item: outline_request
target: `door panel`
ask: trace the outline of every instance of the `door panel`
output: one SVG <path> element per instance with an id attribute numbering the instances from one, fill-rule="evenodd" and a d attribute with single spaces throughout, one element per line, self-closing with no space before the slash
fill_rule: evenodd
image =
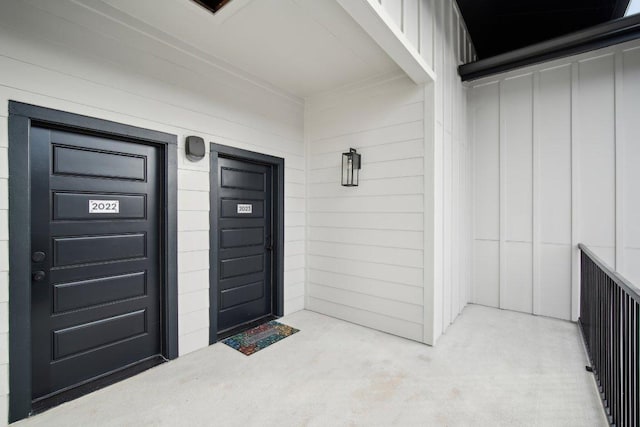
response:
<path id="1" fill-rule="evenodd" d="M 103 346 L 146 332 L 146 310 L 138 310 L 138 311 L 124 314 L 79 325 L 73 326 L 63 329 L 54 331 L 54 359 L 58 359 L 84 351 L 98 347 Z"/>
<path id="2" fill-rule="evenodd" d="M 220 247 L 224 249 L 238 247 L 263 245 L 265 232 L 263 227 L 257 227 L 255 228 L 232 229 L 226 230 L 222 230 L 220 233 Z"/>
<path id="3" fill-rule="evenodd" d="M 218 334 L 273 314 L 272 291 L 273 284 L 272 269 L 273 258 L 270 242 L 273 228 L 272 219 L 272 209 L 273 187 L 271 166 L 235 159 L 220 157 L 218 161 L 218 184 L 216 200 L 218 207 L 218 230 L 211 230 L 218 233 L 217 264 L 218 294 Z"/>
<path id="4" fill-rule="evenodd" d="M 261 253 L 261 255 L 246 257 L 239 257 L 223 260 L 220 262 L 220 275 L 221 279 L 225 279 L 238 276 L 245 276 L 251 273 L 264 271 L 264 257 Z"/>
<path id="5" fill-rule="evenodd" d="M 53 238 L 53 244 L 54 266 L 58 267 L 99 262 L 104 261 L 111 261 L 124 260 L 132 258 L 144 257 L 145 253 L 146 239 L 144 234 L 134 234 L 130 235 L 120 235 L 100 236 Z"/>
<path id="6" fill-rule="evenodd" d="M 222 188 L 229 188 L 253 190 L 264 192 L 265 188 L 265 179 L 264 172 L 260 171 L 252 171 L 245 167 L 244 169 L 238 169 L 226 168 L 222 167 L 220 174 L 220 182 Z"/>
<path id="7" fill-rule="evenodd" d="M 146 170 L 144 157 L 127 155 L 123 153 L 106 152 L 87 149 L 86 147 L 71 147 L 59 145 L 54 145 L 53 156 L 54 160 L 53 171 L 56 174 L 82 175 L 96 177 L 144 180 Z"/>
<path id="8" fill-rule="evenodd" d="M 56 130 L 32 127 L 30 137 L 30 151 L 32 191 L 31 246 L 34 255 L 32 265 L 32 397 L 36 401 L 161 354 L 161 315 L 160 311 L 161 269 L 161 155 L 158 147 Z M 41 252 L 45 255 L 39 258 L 34 252 Z"/>
<path id="9" fill-rule="evenodd" d="M 124 195 L 120 194 L 115 198 L 108 194 L 90 193 L 88 194 L 76 193 L 53 192 L 54 215 L 53 220 L 85 220 L 92 221 L 108 219 L 144 219 L 146 214 L 145 208 L 146 202 L 144 195 Z M 101 202 L 110 204 L 116 200 L 118 201 L 118 212 L 105 212 L 96 217 L 96 214 L 89 213 L 87 206 L 91 203 L 96 203 Z"/>
<path id="10" fill-rule="evenodd" d="M 237 199 L 223 199 L 221 202 L 220 216 L 224 218 L 237 218 L 242 214 L 242 218 L 264 218 L 264 210 L 263 201 L 259 200 Z M 240 205 L 240 209 L 250 209 L 247 207 L 251 206 L 251 211 L 244 212 L 241 214 L 238 213 L 238 205 Z"/>
<path id="11" fill-rule="evenodd" d="M 118 275 L 105 278 L 85 280 L 66 283 L 54 284 L 54 290 L 53 313 L 60 313 L 71 310 L 79 309 L 101 304 L 110 303 L 126 299 L 137 297 L 144 296 L 146 292 L 146 273 L 143 271 L 134 273 L 122 275 Z"/>
<path id="12" fill-rule="evenodd" d="M 231 307 L 261 298 L 264 296 L 264 288 L 265 286 L 264 281 L 257 282 L 232 288 L 223 293 L 222 291 L 220 306 L 223 310 Z"/>

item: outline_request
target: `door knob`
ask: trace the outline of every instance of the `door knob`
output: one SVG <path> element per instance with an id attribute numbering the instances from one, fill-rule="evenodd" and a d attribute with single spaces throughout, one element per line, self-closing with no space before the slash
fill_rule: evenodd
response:
<path id="1" fill-rule="evenodd" d="M 40 270 L 38 271 L 33 272 L 32 277 L 34 281 L 41 281 L 46 277 L 46 273 L 43 271 Z"/>

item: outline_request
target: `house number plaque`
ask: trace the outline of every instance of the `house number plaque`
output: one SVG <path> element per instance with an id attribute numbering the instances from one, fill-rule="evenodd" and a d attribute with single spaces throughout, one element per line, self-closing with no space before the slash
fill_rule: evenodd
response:
<path id="1" fill-rule="evenodd" d="M 237 213 L 240 214 L 251 214 L 252 212 L 252 204 L 237 204 Z"/>
<path id="2" fill-rule="evenodd" d="M 108 213 L 112 214 L 115 213 L 119 213 L 119 200 L 89 200 L 89 213 L 94 214 Z"/>

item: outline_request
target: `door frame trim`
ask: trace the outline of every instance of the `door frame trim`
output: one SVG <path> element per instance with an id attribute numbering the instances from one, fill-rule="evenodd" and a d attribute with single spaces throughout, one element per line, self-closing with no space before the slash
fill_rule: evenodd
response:
<path id="1" fill-rule="evenodd" d="M 163 246 L 160 258 L 164 286 L 162 290 L 161 310 L 163 322 L 161 336 L 163 357 L 174 360 L 178 355 L 177 244 L 177 136 L 166 133 L 9 100 L 8 134 L 9 140 L 8 156 L 9 178 L 9 342 L 9 423 L 27 417 L 32 413 L 31 369 L 31 257 L 30 239 L 31 225 L 29 135 L 32 123 L 92 135 L 115 138 L 129 142 L 151 144 L 160 147 L 163 159 L 163 177 L 161 197 L 167 208 L 162 219 Z"/>
<path id="2" fill-rule="evenodd" d="M 273 171 L 272 176 L 274 180 L 273 193 L 273 230 L 272 234 L 274 237 L 273 264 L 272 274 L 275 276 L 272 291 L 272 311 L 271 315 L 280 316 L 284 315 L 284 159 L 273 156 L 214 143 L 210 143 L 210 239 L 209 300 L 210 304 L 209 309 L 209 345 L 218 342 L 218 327 L 217 323 L 218 307 L 218 278 L 217 274 L 218 256 L 218 232 L 211 232 L 218 229 L 218 207 L 217 203 L 218 173 L 218 160 L 220 156 L 255 162 L 271 166 Z"/>

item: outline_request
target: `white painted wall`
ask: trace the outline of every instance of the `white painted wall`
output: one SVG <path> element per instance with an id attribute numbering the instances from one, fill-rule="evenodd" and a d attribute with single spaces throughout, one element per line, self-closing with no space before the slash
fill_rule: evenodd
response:
<path id="1" fill-rule="evenodd" d="M 303 130 L 303 103 L 290 97 L 278 94 L 199 61 L 184 53 L 172 51 L 129 28 L 122 27 L 119 35 L 129 43 L 99 33 L 99 26 L 88 28 L 56 17 L 24 2 L 3 2 L 0 17 L 0 164 L 0 425 L 7 421 L 8 383 L 8 200 L 7 127 L 8 101 L 13 100 L 157 130 L 178 135 L 178 192 L 179 350 L 181 355 L 208 345 L 209 158 L 197 163 L 189 162 L 183 154 L 184 137 L 192 134 L 199 135 L 210 141 L 265 153 L 285 158 L 285 312 L 290 313 L 303 308 L 305 252 L 305 172 Z M 164 58 L 160 52 L 169 52 L 180 61 L 173 61 Z"/>
<path id="2" fill-rule="evenodd" d="M 308 145 L 308 196 L 307 283 L 306 308 L 336 317 L 416 340 L 422 341 L 423 305 L 423 232 L 424 188 L 423 170 L 424 142 L 424 90 L 402 74 L 383 80 L 308 100 L 306 122 Z M 359 187 L 353 188 L 340 186 L 341 153 L 355 147 L 363 156 Z"/>
<path id="3" fill-rule="evenodd" d="M 416 85 L 404 75 L 385 76 L 307 99 L 305 122 L 307 146 L 307 228 L 307 277 L 306 308 L 419 341 L 433 343 L 462 310 L 469 297 L 470 228 L 469 151 L 466 139 L 466 94 L 456 72 L 458 62 L 456 36 L 459 30 L 452 2 L 437 2 L 428 21 L 433 23 L 433 50 L 438 81 L 427 85 Z M 362 153 L 361 185 L 356 188 L 340 187 L 341 153 L 351 147 Z"/>
<path id="4" fill-rule="evenodd" d="M 473 302 L 491 306 L 565 319 L 576 319 L 578 314 L 578 243 L 585 243 L 608 263 L 634 282 L 640 282 L 640 194 L 638 190 L 640 153 L 637 137 L 640 133 L 640 43 L 636 41 L 594 52 L 522 69 L 473 82 L 469 91 L 469 125 L 474 154 L 474 247 Z"/>

